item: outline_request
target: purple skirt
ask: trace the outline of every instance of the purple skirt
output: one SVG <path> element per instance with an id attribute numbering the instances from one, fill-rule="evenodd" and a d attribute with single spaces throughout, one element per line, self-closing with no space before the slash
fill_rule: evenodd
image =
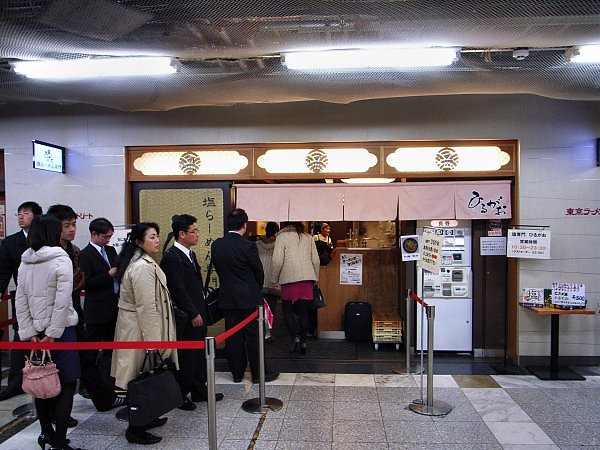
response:
<path id="1" fill-rule="evenodd" d="M 313 300 L 313 290 L 314 282 L 311 280 L 303 280 L 305 281 L 300 281 L 281 285 L 281 296 L 282 300 L 286 301 L 307 300 Z"/>

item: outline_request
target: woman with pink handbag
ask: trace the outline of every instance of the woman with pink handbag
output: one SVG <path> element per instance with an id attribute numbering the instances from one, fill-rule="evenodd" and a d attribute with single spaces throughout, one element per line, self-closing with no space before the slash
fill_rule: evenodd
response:
<path id="1" fill-rule="evenodd" d="M 18 284 L 16 296 L 16 311 L 21 341 L 42 342 L 76 342 L 75 327 L 79 319 L 72 304 L 73 269 L 70 258 L 60 245 L 61 223 L 56 217 L 47 214 L 35 217 L 32 222 L 27 239 L 29 247 L 23 254 L 18 274 Z M 73 450 L 66 439 L 67 421 L 71 413 L 77 380 L 80 376 L 79 354 L 77 350 L 52 351 L 51 356 L 58 369 L 61 388 L 57 396 L 50 398 L 35 398 L 35 404 L 42 432 L 37 440 L 43 450 L 48 443 L 52 449 L 64 449 Z M 47 392 L 40 392 L 40 396 L 46 397 Z M 56 429 L 51 425 L 54 418 L 56 425 Z"/>

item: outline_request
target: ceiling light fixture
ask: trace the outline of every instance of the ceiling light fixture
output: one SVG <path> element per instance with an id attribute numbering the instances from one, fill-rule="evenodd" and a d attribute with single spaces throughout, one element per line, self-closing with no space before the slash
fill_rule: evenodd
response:
<path id="1" fill-rule="evenodd" d="M 386 162 L 400 172 L 438 172 L 453 171 L 458 172 L 465 171 L 469 172 L 476 171 L 496 171 L 510 162 L 510 155 L 496 146 L 476 146 L 472 147 L 404 147 L 398 148 L 387 156 Z"/>
<path id="2" fill-rule="evenodd" d="M 290 69 L 297 70 L 330 70 L 341 69 L 396 68 L 431 67 L 451 65 L 458 57 L 459 48 L 433 47 L 435 48 L 381 48 L 359 49 L 343 49 L 282 53 L 282 63 Z"/>
<path id="3" fill-rule="evenodd" d="M 23 61 L 11 63 L 16 73 L 22 74 L 29 78 L 48 79 L 63 79 L 132 76 L 159 75 L 176 73 L 181 64 L 174 58 L 166 57 L 116 57 L 114 58 L 101 58 L 66 60 L 40 61 Z"/>
<path id="4" fill-rule="evenodd" d="M 570 56 L 570 61 L 578 63 L 600 63 L 600 45 L 588 45 L 584 46 L 576 47 L 567 51 Z"/>
<path id="5" fill-rule="evenodd" d="M 257 165 L 270 173 L 305 173 L 309 174 L 345 173 L 364 173 L 377 164 L 378 160 L 376 156 L 364 148 L 328 148 L 324 149 L 312 148 L 305 149 L 270 149 L 263 155 L 257 157 Z"/>

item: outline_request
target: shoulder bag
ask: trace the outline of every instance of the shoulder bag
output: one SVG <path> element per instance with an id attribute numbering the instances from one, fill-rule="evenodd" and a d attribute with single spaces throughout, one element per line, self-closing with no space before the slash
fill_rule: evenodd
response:
<path id="1" fill-rule="evenodd" d="M 22 387 L 23 391 L 35 398 L 43 399 L 47 399 L 55 397 L 59 395 L 62 389 L 58 373 L 59 371 L 52 359 L 49 350 L 42 350 L 42 355 L 40 360 L 34 360 L 34 351 L 32 350 L 28 359 L 27 357 L 23 370 Z"/>
<path id="2" fill-rule="evenodd" d="M 183 402 L 181 391 L 173 373 L 174 368 L 168 359 L 164 361 L 158 351 L 146 351 L 139 376 L 128 383 L 128 401 L 129 423 L 133 426 L 145 426 L 162 415 L 180 406 Z M 146 362 L 149 366 L 146 372 Z"/>
<path id="3" fill-rule="evenodd" d="M 326 306 L 323 294 L 317 284 L 315 283 L 313 287 L 313 306 L 315 309 L 319 309 L 324 307 Z"/>
<path id="4" fill-rule="evenodd" d="M 206 278 L 204 285 L 204 294 L 206 302 L 207 316 L 207 325 L 212 326 L 224 318 L 223 313 L 219 306 L 218 299 L 219 291 L 219 287 L 215 288 L 209 287 L 210 277 L 212 270 L 213 265 L 212 262 L 212 257 L 208 267 Z"/>

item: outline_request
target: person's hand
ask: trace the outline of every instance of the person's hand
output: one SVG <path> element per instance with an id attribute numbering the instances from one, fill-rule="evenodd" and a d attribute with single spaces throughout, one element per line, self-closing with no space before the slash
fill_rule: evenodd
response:
<path id="1" fill-rule="evenodd" d="M 32 336 L 30 339 L 31 342 L 36 343 L 40 341 L 39 337 L 35 336 Z"/>
<path id="2" fill-rule="evenodd" d="M 191 320 L 192 326 L 193 327 L 199 327 L 203 325 L 203 321 L 201 316 L 199 313 L 195 318 Z"/>
<path id="3" fill-rule="evenodd" d="M 108 272 L 108 273 L 111 278 L 115 278 L 115 277 L 117 273 L 117 269 L 116 267 L 112 267 Z"/>

